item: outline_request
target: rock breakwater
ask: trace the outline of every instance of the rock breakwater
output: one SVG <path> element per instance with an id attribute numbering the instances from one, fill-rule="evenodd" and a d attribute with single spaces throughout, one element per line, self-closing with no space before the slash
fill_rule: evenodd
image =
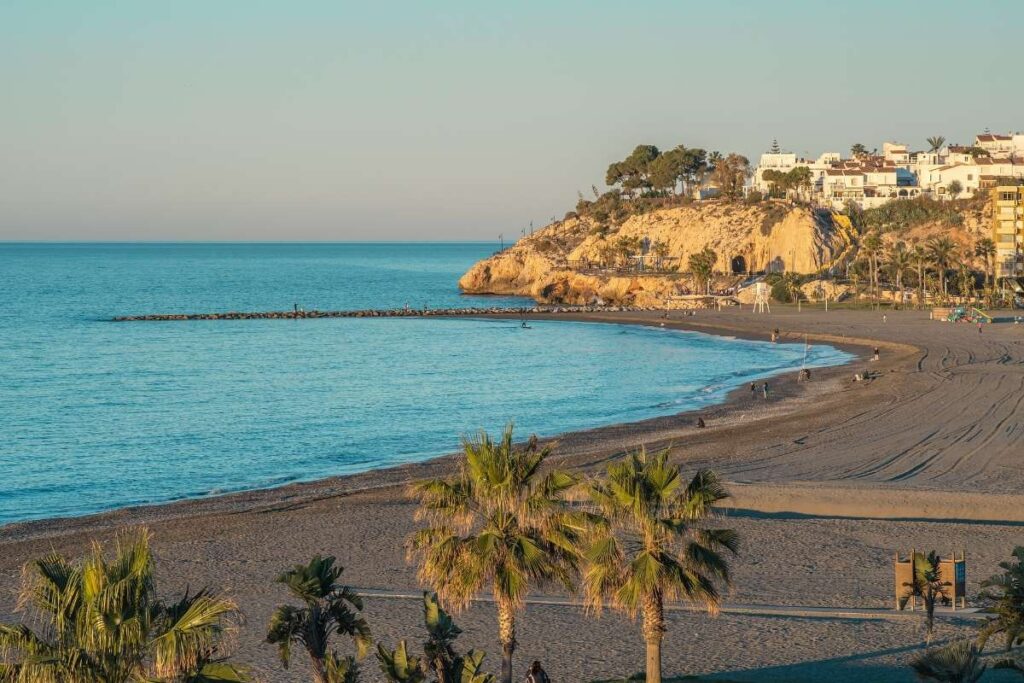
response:
<path id="1" fill-rule="evenodd" d="M 373 309 L 330 311 L 308 310 L 253 312 L 230 312 L 158 314 L 115 316 L 112 320 L 116 322 L 157 321 L 238 320 L 256 320 L 346 318 L 441 317 L 463 317 L 501 315 L 539 315 L 576 312 L 616 312 L 650 310 L 646 308 L 619 306 L 538 306 L 517 308 L 494 307 L 419 309 Z"/>

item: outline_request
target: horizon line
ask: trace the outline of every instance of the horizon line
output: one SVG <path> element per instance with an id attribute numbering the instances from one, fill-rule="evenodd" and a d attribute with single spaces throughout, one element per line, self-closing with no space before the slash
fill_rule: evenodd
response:
<path id="1" fill-rule="evenodd" d="M 58 239 L 52 240 L 26 240 L 13 239 L 9 240 L 0 240 L 0 245 L 99 245 L 103 244 L 142 245 L 205 244 L 209 245 L 250 244 L 254 245 L 295 244 L 325 245 L 342 244 L 489 244 L 498 240 L 461 240 L 457 239 L 437 240 L 403 240 L 399 239 L 389 240 L 382 239 L 372 240 L 191 240 L 187 239 L 175 240 L 78 240 L 71 239 L 65 240 Z"/>

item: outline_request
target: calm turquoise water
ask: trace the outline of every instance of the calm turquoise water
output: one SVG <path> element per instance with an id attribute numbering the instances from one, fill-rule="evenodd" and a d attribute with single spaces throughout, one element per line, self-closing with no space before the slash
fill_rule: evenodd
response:
<path id="1" fill-rule="evenodd" d="M 0 429 L 0 522 L 83 514 L 118 507 L 276 485 L 423 459 L 457 449 L 460 434 L 482 427 L 495 430 L 514 418 L 521 434 L 546 434 L 672 413 L 720 401 L 731 388 L 769 372 L 800 366 L 802 345 L 775 345 L 646 328 L 538 321 L 525 331 L 513 321 L 385 319 L 140 323 L 108 323 L 112 315 L 157 312 L 290 309 L 293 304 L 320 309 L 415 306 L 523 305 L 521 299 L 460 297 L 455 285 L 458 275 L 493 248 L 479 244 L 332 244 L 38 245 L 0 244 Z M 846 354 L 820 345 L 811 349 L 812 365 L 844 362 Z"/>

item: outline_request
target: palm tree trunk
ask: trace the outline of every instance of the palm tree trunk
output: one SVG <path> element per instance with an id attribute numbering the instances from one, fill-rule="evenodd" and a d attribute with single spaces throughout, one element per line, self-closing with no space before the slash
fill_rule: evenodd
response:
<path id="1" fill-rule="evenodd" d="M 643 633 L 646 646 L 646 683 L 661 683 L 662 679 L 661 670 L 661 645 L 665 628 L 664 624 L 663 603 L 660 592 L 653 592 L 645 598 L 643 608 Z"/>
<path id="2" fill-rule="evenodd" d="M 312 658 L 313 679 L 315 683 L 328 683 L 328 679 L 325 661 L 322 659 L 316 658 Z"/>
<path id="3" fill-rule="evenodd" d="M 934 629 L 934 615 L 936 596 L 935 596 L 927 592 L 924 598 L 926 613 L 926 644 L 930 645 L 932 641 Z"/>
<path id="4" fill-rule="evenodd" d="M 515 637 L 515 613 L 513 607 L 507 601 L 498 600 L 498 609 L 499 640 L 502 646 L 502 660 L 501 683 L 512 683 L 512 659 L 516 644 Z"/>
<path id="5" fill-rule="evenodd" d="M 918 308 L 922 309 L 924 305 L 924 275 L 922 266 L 919 262 L 918 267 L 918 295 L 917 300 Z"/>

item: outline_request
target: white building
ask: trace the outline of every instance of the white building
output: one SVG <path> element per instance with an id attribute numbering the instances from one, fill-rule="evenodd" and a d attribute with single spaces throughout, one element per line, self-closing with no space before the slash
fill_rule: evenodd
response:
<path id="1" fill-rule="evenodd" d="M 786 173 L 798 167 L 805 167 L 810 170 L 813 192 L 821 192 L 822 182 L 826 171 L 842 160 L 839 152 L 826 152 L 814 160 L 799 158 L 796 154 L 787 152 L 768 152 L 761 155 L 759 162 L 754 171 L 751 183 L 752 189 L 767 194 L 772 186 L 764 180 L 763 175 L 768 169 Z"/>
<path id="2" fill-rule="evenodd" d="M 1010 158 L 1014 152 L 1013 136 L 1009 135 L 985 133 L 977 135 L 975 139 L 975 146 L 985 150 L 994 158 Z"/>
<path id="3" fill-rule="evenodd" d="M 925 195 L 941 198 L 950 197 L 949 188 L 955 182 L 961 187 L 958 197 L 973 196 L 996 185 L 1000 179 L 1024 178 L 1024 133 L 1004 134 L 985 134 L 976 136 L 973 147 L 950 145 L 934 151 L 913 151 L 905 144 L 889 141 L 883 142 L 881 152 L 845 159 L 835 152 L 825 153 L 813 161 L 779 149 L 774 143 L 772 150 L 762 155 L 752 175 L 750 187 L 763 193 L 771 192 L 771 183 L 765 181 L 764 174 L 770 170 L 787 173 L 798 167 L 806 167 L 811 175 L 810 199 L 840 210 L 850 201 L 863 208 L 873 208 L 893 200 L 914 198 Z M 978 154 L 978 147 L 986 153 Z"/>

